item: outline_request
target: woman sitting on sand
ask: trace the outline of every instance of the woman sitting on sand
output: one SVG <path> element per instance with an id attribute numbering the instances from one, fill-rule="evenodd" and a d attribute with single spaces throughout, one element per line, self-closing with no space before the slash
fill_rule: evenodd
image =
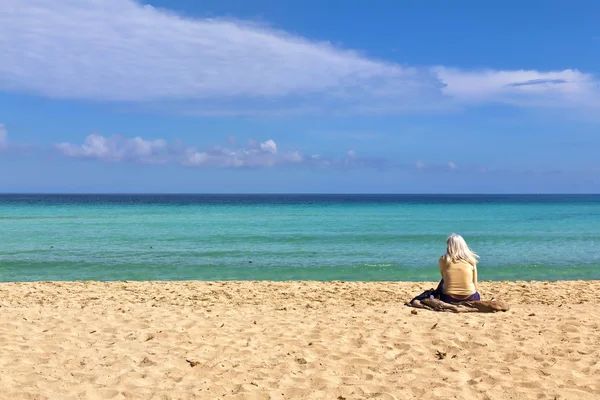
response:
<path id="1" fill-rule="evenodd" d="M 466 301 L 473 301 L 480 300 L 480 296 L 477 290 L 477 260 L 479 256 L 469 249 L 468 245 L 460 235 L 452 234 L 446 240 L 447 247 L 446 254 L 439 258 L 440 271 L 442 278 L 436 290 L 440 300 L 447 303 L 458 303 Z"/>

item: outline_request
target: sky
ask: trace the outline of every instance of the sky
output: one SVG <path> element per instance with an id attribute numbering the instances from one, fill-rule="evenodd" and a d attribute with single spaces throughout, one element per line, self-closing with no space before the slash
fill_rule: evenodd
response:
<path id="1" fill-rule="evenodd" d="M 0 0 L 0 192 L 77 193 L 600 193 L 600 24 L 600 3 L 593 1 L 508 1 L 494 3 L 466 0 L 458 2 L 423 1 L 211 0 L 151 0 L 144 3 L 132 0 Z"/>

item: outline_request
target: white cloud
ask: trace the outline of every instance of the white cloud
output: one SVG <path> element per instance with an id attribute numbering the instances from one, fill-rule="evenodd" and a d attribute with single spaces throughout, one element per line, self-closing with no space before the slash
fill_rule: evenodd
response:
<path id="1" fill-rule="evenodd" d="M 56 148 L 64 155 L 68 157 L 87 158 L 108 162 L 132 161 L 143 163 L 162 163 L 166 161 L 167 142 L 161 139 L 149 141 L 138 137 L 132 139 L 128 139 L 121 136 L 104 137 L 96 134 L 92 134 L 87 137 L 82 145 L 77 145 L 69 143 L 61 143 L 56 145 Z"/>
<path id="2" fill-rule="evenodd" d="M 250 141 L 247 147 L 232 149 L 217 146 L 207 150 L 201 151 L 180 142 L 168 144 L 164 139 L 146 140 L 139 137 L 127 138 L 120 136 L 105 137 L 97 134 L 92 134 L 86 137 L 83 144 L 61 143 L 54 145 L 63 156 L 75 158 L 92 159 L 105 162 L 133 162 L 147 164 L 153 164 L 173 162 L 186 166 L 198 167 L 247 168 L 272 167 L 276 165 L 304 162 L 304 156 L 298 151 L 285 152 L 278 152 L 276 143 L 271 139 L 261 143 Z"/>
<path id="3" fill-rule="evenodd" d="M 320 154 L 306 155 L 297 150 L 280 150 L 276 142 L 271 139 L 263 141 L 249 140 L 245 145 L 241 145 L 231 135 L 227 140 L 233 147 L 215 146 L 202 150 L 179 141 L 168 142 L 162 139 L 147 140 L 140 137 L 129 138 L 122 136 L 114 136 L 106 137 L 95 133 L 85 137 L 83 144 L 75 144 L 66 142 L 55 144 L 55 148 L 63 157 L 95 160 L 107 163 L 171 164 L 187 167 L 204 168 L 228 168 L 232 169 L 271 168 L 281 166 L 292 166 L 325 169 L 360 169 L 364 168 L 416 170 L 444 172 L 458 170 L 458 165 L 452 161 L 442 164 L 427 164 L 420 160 L 412 166 L 395 160 L 380 158 L 359 156 L 355 150 L 349 150 L 340 157 L 325 156 Z M 474 171 L 472 167 L 461 168 L 461 171 Z M 480 173 L 488 171 L 480 167 L 475 170 Z M 0 138 L 3 127 L 0 123 Z"/>
<path id="4" fill-rule="evenodd" d="M 205 167 L 238 168 L 255 168 L 272 167 L 277 165 L 286 164 L 302 163 L 305 157 L 300 153 L 296 151 L 290 152 L 278 152 L 276 143 L 270 139 L 262 143 L 249 142 L 247 147 L 233 149 L 218 147 L 209 150 L 199 151 L 191 147 L 185 148 L 181 156 L 176 157 L 181 164 L 186 166 Z"/>
<path id="5" fill-rule="evenodd" d="M 596 77 L 574 69 L 559 71 L 513 70 L 493 70 L 469 71 L 458 68 L 438 67 L 414 67 L 378 60 L 322 42 L 311 41 L 299 36 L 242 21 L 190 18 L 128 0 L 3 0 L 0 9 L 0 91 L 27 93 L 52 98 L 126 103 L 130 108 L 170 113 L 224 115 L 303 114 L 394 114 L 402 112 L 433 111 L 491 103 L 502 103 L 521 107 L 600 108 L 600 86 Z"/>
<path id="6" fill-rule="evenodd" d="M 93 134 L 86 137 L 83 144 L 61 143 L 55 145 L 56 150 L 65 157 L 97 160 L 108 163 L 125 162 L 148 164 L 171 163 L 189 167 L 244 168 L 267 168 L 285 165 L 291 165 L 321 168 L 386 168 L 394 166 L 386 160 L 371 158 L 359 158 L 354 150 L 348 151 L 344 157 L 338 158 L 325 157 L 321 155 L 305 156 L 301 151 L 281 151 L 275 141 L 271 139 L 261 142 L 249 140 L 246 146 L 238 146 L 235 140 L 236 147 L 232 148 L 217 146 L 207 149 L 201 150 L 178 141 L 168 143 L 163 139 L 147 140 L 137 137 L 132 139 L 121 136 L 105 137 L 97 134 Z"/>
<path id="7" fill-rule="evenodd" d="M 277 146 L 275 142 L 272 140 L 270 139 L 265 142 L 260 144 L 260 146 L 261 150 L 268 153 L 275 154 L 277 153 Z"/>
<path id="8" fill-rule="evenodd" d="M 135 102 L 196 101 L 196 112 L 228 113 L 233 106 L 241 114 L 254 109 L 257 105 L 271 109 L 322 108 L 325 104 L 334 107 L 369 105 L 378 99 L 389 107 L 393 100 L 396 108 L 411 107 L 416 95 L 423 96 L 430 92 L 439 93 L 439 84 L 434 75 L 425 69 L 420 70 L 370 59 L 357 53 L 253 24 L 235 21 L 187 18 L 164 10 L 142 5 L 132 0 L 4 0 L 0 12 L 0 53 L 4 54 L 0 68 L 0 90 L 26 92 L 53 98 Z M 314 105 L 314 99 L 320 99 L 320 105 Z"/>
<path id="9" fill-rule="evenodd" d="M 442 90 L 444 94 L 463 104 L 502 103 L 520 106 L 549 107 L 600 107 L 600 84 L 592 75 L 571 69 L 560 71 L 543 72 L 532 70 L 499 71 L 497 70 L 467 71 L 451 68 L 437 67 L 432 69 L 447 86 Z"/>
<path id="10" fill-rule="evenodd" d="M 0 124 L 0 150 L 6 149 L 8 146 L 8 134 L 6 129 L 4 125 L 2 124 Z"/>

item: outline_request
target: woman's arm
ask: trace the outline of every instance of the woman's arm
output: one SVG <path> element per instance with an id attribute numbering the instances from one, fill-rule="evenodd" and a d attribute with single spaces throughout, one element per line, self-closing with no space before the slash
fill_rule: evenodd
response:
<path id="1" fill-rule="evenodd" d="M 473 271 L 473 281 L 476 292 L 478 289 L 478 280 L 477 271 L 477 267 L 475 264 Z"/>
<path id="2" fill-rule="evenodd" d="M 445 263 L 444 262 L 443 257 L 440 257 L 438 261 L 440 272 L 442 279 L 444 278 L 444 267 Z"/>

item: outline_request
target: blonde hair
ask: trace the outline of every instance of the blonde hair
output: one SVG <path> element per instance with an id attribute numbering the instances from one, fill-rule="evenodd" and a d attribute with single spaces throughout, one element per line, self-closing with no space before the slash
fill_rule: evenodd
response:
<path id="1" fill-rule="evenodd" d="M 458 262 L 462 261 L 471 264 L 472 266 L 476 266 L 478 261 L 479 256 L 471 250 L 468 246 L 466 242 L 460 235 L 456 234 L 452 234 L 446 239 L 447 249 L 446 254 L 443 256 L 446 262 Z"/>

